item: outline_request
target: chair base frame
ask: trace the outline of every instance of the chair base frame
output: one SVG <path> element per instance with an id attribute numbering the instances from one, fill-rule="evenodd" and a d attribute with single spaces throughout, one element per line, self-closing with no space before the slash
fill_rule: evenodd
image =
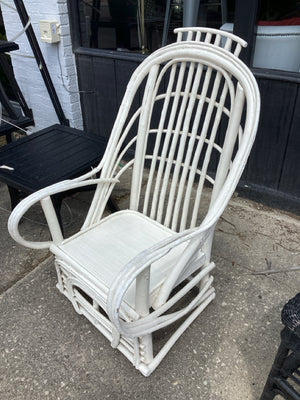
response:
<path id="1" fill-rule="evenodd" d="M 272 367 L 260 400 L 273 400 L 277 395 L 281 395 L 284 399 L 291 400 L 300 400 L 300 395 L 286 379 L 290 378 L 295 381 L 299 386 L 299 378 L 294 377 L 293 375 L 300 366 L 300 352 L 299 337 L 286 327 L 281 331 L 281 337 L 282 339 L 280 344 Z"/>
<path id="2" fill-rule="evenodd" d="M 61 293 L 65 295 L 72 303 L 77 313 L 86 317 L 111 343 L 112 347 L 116 348 L 146 377 L 150 375 L 157 367 L 171 348 L 183 333 L 208 305 L 215 297 L 215 291 L 213 287 L 208 290 L 206 295 L 196 307 L 176 330 L 167 341 L 157 354 L 149 360 L 149 355 L 145 355 L 145 345 L 144 341 L 152 341 L 151 335 L 137 338 L 128 338 L 119 334 L 114 326 L 108 318 L 104 310 L 105 304 L 99 298 L 95 299 L 90 290 L 87 295 L 85 291 L 87 287 L 91 287 L 90 283 L 85 283 L 82 275 L 77 275 L 74 270 L 71 271 L 64 263 L 56 258 L 56 269 L 58 277 L 57 287 Z M 76 287 L 73 283 L 76 282 Z"/>

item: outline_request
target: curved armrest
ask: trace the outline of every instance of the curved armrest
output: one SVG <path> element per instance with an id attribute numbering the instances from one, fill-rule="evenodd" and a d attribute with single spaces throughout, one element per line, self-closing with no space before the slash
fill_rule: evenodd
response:
<path id="1" fill-rule="evenodd" d="M 161 316 L 205 276 L 215 267 L 213 263 L 207 264 L 198 274 L 173 297 L 162 305 L 155 311 L 150 314 L 135 321 L 125 322 L 120 318 L 119 311 L 124 297 L 129 287 L 139 275 L 153 263 L 165 255 L 175 247 L 185 242 L 198 238 L 198 246 L 202 246 L 211 232 L 211 226 L 204 226 L 206 227 L 195 228 L 179 233 L 175 234 L 161 242 L 144 251 L 138 255 L 126 265 L 120 274 L 115 279 L 109 291 L 107 302 L 107 312 L 110 319 L 120 333 L 127 337 L 138 337 L 155 331 L 182 317 L 206 297 L 206 292 L 210 289 L 211 281 L 210 279 L 198 295 L 188 307 L 175 313 Z"/>
<path id="2" fill-rule="evenodd" d="M 91 179 L 82 181 L 78 181 L 78 178 L 73 180 L 67 180 L 54 184 L 35 192 L 24 199 L 14 208 L 9 218 L 8 223 L 8 230 L 13 239 L 20 244 L 26 247 L 37 249 L 42 249 L 49 248 L 53 241 L 38 242 L 34 242 L 25 240 L 20 234 L 18 227 L 21 219 L 25 213 L 27 211 L 36 203 L 48 198 L 53 195 L 81 187 L 98 184 L 99 183 L 115 184 L 115 183 L 119 182 L 118 179 L 113 178 L 103 179 L 100 178 L 96 179 Z"/>

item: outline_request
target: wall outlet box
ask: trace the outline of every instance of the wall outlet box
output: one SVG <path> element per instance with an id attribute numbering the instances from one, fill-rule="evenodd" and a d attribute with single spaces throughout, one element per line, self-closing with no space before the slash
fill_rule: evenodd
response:
<path id="1" fill-rule="evenodd" d="M 41 34 L 41 39 L 43 42 L 52 43 L 56 43 L 60 41 L 60 34 L 59 25 L 57 21 L 55 20 L 40 20 L 39 22 Z"/>

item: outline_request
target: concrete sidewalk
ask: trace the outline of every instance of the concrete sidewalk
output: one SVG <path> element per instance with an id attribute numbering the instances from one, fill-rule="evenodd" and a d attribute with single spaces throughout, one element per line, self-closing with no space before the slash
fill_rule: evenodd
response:
<path id="1" fill-rule="evenodd" d="M 233 198 L 217 227 L 212 258 L 217 264 L 214 274 L 217 297 L 178 341 L 154 373 L 148 378 L 144 378 L 118 351 L 111 348 L 109 342 L 86 320 L 77 314 L 70 303 L 55 289 L 56 279 L 52 256 L 46 251 L 33 251 L 18 246 L 8 235 L 6 226 L 9 213 L 9 199 L 6 187 L 0 183 L 1 274 L 0 299 L 0 332 L 1 361 L 0 366 L 0 400 L 80 399 L 149 399 L 254 400 L 259 399 L 279 341 L 281 307 L 299 291 L 300 271 L 258 275 L 254 272 L 266 270 L 268 265 L 277 270 L 300 266 L 300 221 L 295 216 L 237 197 Z M 77 229 L 80 224 L 83 209 L 87 207 L 86 193 L 79 193 L 65 200 L 63 210 L 67 233 Z M 36 239 L 47 237 L 41 210 L 33 209 L 21 225 L 25 235 L 32 231 Z"/>

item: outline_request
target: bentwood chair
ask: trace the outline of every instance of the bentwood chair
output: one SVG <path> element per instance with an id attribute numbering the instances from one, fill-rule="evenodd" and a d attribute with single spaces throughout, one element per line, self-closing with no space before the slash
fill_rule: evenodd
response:
<path id="1" fill-rule="evenodd" d="M 240 43 L 240 39 L 230 34 L 225 35 L 225 48 L 222 48 L 222 31 L 206 31 L 203 41 L 192 40 L 180 41 L 159 49 L 147 57 L 135 71 L 130 80 L 101 163 L 92 171 L 76 179 L 64 181 L 41 190 L 24 199 L 13 211 L 9 220 L 9 230 L 15 241 L 32 248 L 49 248 L 55 256 L 59 289 L 72 303 L 77 312 L 86 316 L 111 343 L 112 347 L 118 348 L 146 377 L 154 370 L 185 330 L 215 297 L 211 273 L 215 266 L 211 258 L 211 249 L 215 227 L 237 185 L 254 141 L 259 117 L 260 99 L 258 88 L 252 73 L 236 55 L 229 51 L 229 42 Z M 63 238 L 50 196 L 68 189 L 98 184 L 86 219 L 80 231 L 71 237 Z M 52 237 L 49 242 L 33 242 L 25 240 L 18 231 L 18 224 L 24 213 L 36 202 L 41 202 Z M 124 178 L 130 187 L 129 203 L 124 209 L 104 217 L 105 206 L 113 190 L 122 184 Z M 157 352 L 152 333 L 167 327 L 174 327 L 173 334 Z M 94 177 L 99 172 L 99 178 Z"/>

